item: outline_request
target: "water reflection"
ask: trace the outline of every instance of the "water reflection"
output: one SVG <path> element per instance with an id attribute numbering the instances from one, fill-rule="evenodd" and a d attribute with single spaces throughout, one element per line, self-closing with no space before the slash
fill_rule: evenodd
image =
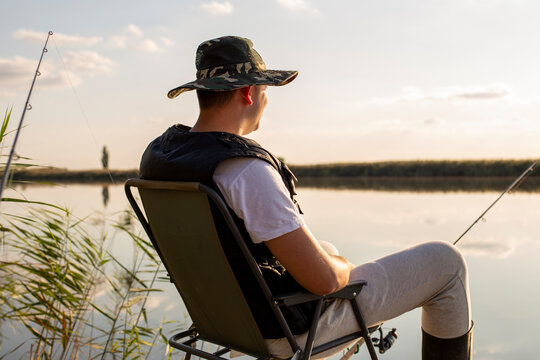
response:
<path id="1" fill-rule="evenodd" d="M 482 239 L 472 238 L 460 245 L 462 252 L 466 255 L 480 257 L 489 257 L 499 259 L 509 258 L 515 250 L 516 245 L 514 241 L 510 241 L 507 239 L 500 239 L 492 238 Z"/>
<path id="2" fill-rule="evenodd" d="M 318 239 L 331 242 L 354 263 L 360 264 L 406 247 L 430 240 L 454 241 L 514 179 L 508 178 L 483 181 L 479 179 L 398 179 L 311 179 L 301 178 L 298 191 L 307 224 Z M 511 356 L 524 359 L 537 359 L 540 345 L 536 340 L 536 325 L 540 318 L 540 308 L 537 304 L 539 289 L 531 281 L 540 275 L 538 259 L 540 252 L 540 192 L 537 178 L 528 178 L 516 193 L 506 196 L 458 244 L 469 264 L 473 316 L 476 323 L 475 342 L 475 359 L 504 360 Z M 107 185 L 109 199 L 104 211 L 103 184 L 96 185 L 28 186 L 22 192 L 28 199 L 65 204 L 81 217 L 96 213 L 101 217 L 120 219 L 123 224 L 130 220 L 123 211 L 128 208 L 122 185 Z M 414 311 L 386 323 L 387 327 L 397 327 L 400 337 L 391 351 L 383 356 L 384 360 L 401 359 L 418 359 L 420 352 L 420 311 Z M 148 301 L 148 318 L 174 320 L 190 324 L 176 289 L 169 283 L 161 283 L 163 293 L 154 293 Z M 107 229 L 114 238 L 110 251 L 126 259 L 134 257 L 127 245 L 131 241 Z M 364 359 L 363 355 L 355 355 L 354 359 Z M 508 332 L 499 329 L 522 329 Z M 96 224 L 100 232 L 103 224 Z M 128 226 L 138 226 L 135 221 Z M 0 331 L 7 331 L 5 325 Z"/>
<path id="3" fill-rule="evenodd" d="M 109 188 L 106 184 L 104 187 L 103 185 L 102 192 L 103 206 L 106 208 L 108 204 L 109 200 Z"/>

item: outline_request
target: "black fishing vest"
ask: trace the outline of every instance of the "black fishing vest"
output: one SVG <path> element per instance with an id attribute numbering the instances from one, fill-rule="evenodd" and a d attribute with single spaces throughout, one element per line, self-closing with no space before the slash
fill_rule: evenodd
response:
<path id="1" fill-rule="evenodd" d="M 286 165 L 254 141 L 233 134 L 222 132 L 191 132 L 189 127 L 182 125 L 174 125 L 149 144 L 142 157 L 140 167 L 141 178 L 151 180 L 188 181 L 200 182 L 221 193 L 213 180 L 214 171 L 221 162 L 229 158 L 242 157 L 251 157 L 263 160 L 273 166 L 279 173 L 290 194 L 291 198 L 295 204 L 294 195 L 296 195 L 294 187 L 295 177 Z M 214 216 L 221 242 L 232 269 L 239 283 L 264 338 L 271 339 L 280 338 L 285 336 L 246 262 L 225 222 L 221 216 Z M 231 214 L 243 236 L 247 245 L 258 264 L 273 294 L 283 294 L 299 290 L 301 287 L 269 251 L 265 244 L 253 244 L 242 220 L 231 210 Z M 308 330 L 314 310 L 312 302 L 281 309 L 294 335 L 300 334 Z M 213 209 L 214 214 L 218 214 L 217 209 Z"/>

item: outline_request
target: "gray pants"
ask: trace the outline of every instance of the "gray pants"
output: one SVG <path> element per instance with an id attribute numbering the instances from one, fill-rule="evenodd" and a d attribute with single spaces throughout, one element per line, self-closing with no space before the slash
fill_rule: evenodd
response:
<path id="1" fill-rule="evenodd" d="M 469 297 L 467 267 L 463 257 L 457 248 L 445 242 L 436 241 L 421 244 L 356 267 L 352 271 L 350 280 L 367 280 L 368 285 L 364 287 L 357 299 L 368 326 L 375 325 L 398 316 L 415 308 L 422 307 L 422 328 L 431 335 L 441 338 L 453 338 L 465 334 L 470 328 L 471 320 L 470 301 Z M 332 303 L 323 314 L 319 323 L 314 346 L 359 330 L 352 308 L 347 301 L 338 300 Z M 271 352 L 277 357 L 286 357 L 291 355 L 291 350 L 286 338 L 266 341 Z M 320 358 L 330 356 L 348 345 L 332 349 L 313 358 Z M 301 347 L 306 342 L 307 334 L 296 336 Z"/>

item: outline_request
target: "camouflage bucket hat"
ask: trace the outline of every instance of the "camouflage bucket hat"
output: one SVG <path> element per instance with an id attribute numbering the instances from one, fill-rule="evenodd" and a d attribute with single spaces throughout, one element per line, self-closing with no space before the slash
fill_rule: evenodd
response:
<path id="1" fill-rule="evenodd" d="M 196 54 L 196 80 L 177 87 L 168 92 L 168 97 L 172 99 L 184 92 L 196 89 L 201 89 L 217 91 L 232 90 L 252 85 L 261 85 L 280 86 L 288 83 L 295 79 L 298 74 L 298 71 L 288 71 L 268 70 L 261 57 L 253 47 L 252 43 L 249 39 L 233 36 L 226 36 L 207 41 L 199 45 Z"/>

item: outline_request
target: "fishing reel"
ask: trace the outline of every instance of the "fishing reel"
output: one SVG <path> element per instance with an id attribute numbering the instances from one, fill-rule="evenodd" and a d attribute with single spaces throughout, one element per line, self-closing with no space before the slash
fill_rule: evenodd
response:
<path id="1" fill-rule="evenodd" d="M 396 328 L 392 328 L 385 336 L 381 327 L 378 328 L 380 338 L 376 338 L 374 337 L 371 339 L 374 346 L 379 349 L 379 354 L 384 354 L 395 342 L 398 336 L 397 335 Z M 359 352 L 362 341 L 358 341 L 352 348 L 347 348 L 340 360 L 349 360 L 353 354 L 357 354 Z"/>
<path id="2" fill-rule="evenodd" d="M 397 328 L 393 328 L 384 336 L 382 328 L 377 329 L 379 330 L 380 338 L 372 338 L 372 339 L 374 346 L 378 348 L 380 354 L 384 354 L 394 343 L 396 341 L 398 336 L 396 332 Z"/>

